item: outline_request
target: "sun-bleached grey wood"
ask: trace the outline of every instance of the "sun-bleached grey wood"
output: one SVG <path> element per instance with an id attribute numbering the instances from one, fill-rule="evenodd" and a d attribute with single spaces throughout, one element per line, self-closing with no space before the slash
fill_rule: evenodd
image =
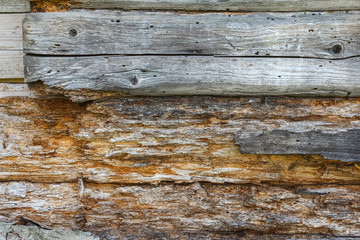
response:
<path id="1" fill-rule="evenodd" d="M 91 8 L 98 9 L 102 8 L 115 9 L 150 9 L 173 10 L 189 10 L 204 11 L 208 10 L 213 11 L 317 11 L 340 10 L 360 10 L 360 2 L 357 0 L 337 0 L 339 1 L 331 0 L 229 0 L 225 1 L 221 0 L 212 0 L 208 1 L 200 0 L 161 0 L 163 1 L 155 0 L 74 0 L 74 8 Z"/>
<path id="2" fill-rule="evenodd" d="M 25 56 L 26 82 L 34 82 L 40 80 L 51 86 L 67 90 L 85 89 L 103 91 L 115 91 L 137 95 L 161 96 L 166 95 L 272 95 L 319 96 L 360 96 L 360 57 L 338 60 L 332 60 L 293 58 L 252 58 L 230 57 L 194 56 L 108 56 L 76 57 L 51 57 Z"/>
<path id="3" fill-rule="evenodd" d="M 23 55 L 23 47 L 22 26 L 22 22 L 26 14 L 0 14 L 0 79 L 19 78 L 24 78 Z"/>
<path id="4" fill-rule="evenodd" d="M 330 159 L 354 162 L 352 161 L 360 162 L 360 129 L 350 129 L 350 130 L 335 132 L 337 133 L 316 131 L 300 132 L 285 130 L 275 130 L 270 132 L 242 137 L 236 134 L 236 142 L 240 147 L 240 151 L 245 154 L 319 154 L 324 156 L 325 158 Z"/>
<path id="5" fill-rule="evenodd" d="M 30 6 L 29 1 L 25 0 L 0 0 L 0 13 L 12 13 L 25 12 L 29 12 L 30 10 Z"/>
<path id="6" fill-rule="evenodd" d="M 24 23 L 25 41 L 24 46 L 26 53 L 51 55 L 86 55 L 109 54 L 187 54 L 210 55 L 247 56 L 289 56 L 327 58 L 331 59 L 351 57 L 360 55 L 360 12 L 355 12 L 281 13 L 259 13 L 237 14 L 232 15 L 217 13 L 191 14 L 182 14 L 171 12 L 145 12 L 97 11 L 83 11 L 76 12 L 38 13 L 28 14 Z"/>

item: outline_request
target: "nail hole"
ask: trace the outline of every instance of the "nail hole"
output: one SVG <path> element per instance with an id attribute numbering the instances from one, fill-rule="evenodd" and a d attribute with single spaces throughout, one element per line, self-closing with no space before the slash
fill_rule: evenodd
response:
<path id="1" fill-rule="evenodd" d="M 118 23 L 122 22 L 120 20 L 116 20 L 117 24 Z"/>
<path id="2" fill-rule="evenodd" d="M 72 29 L 69 31 L 69 35 L 72 37 L 76 37 L 77 35 L 77 30 L 76 29 Z"/>
<path id="3" fill-rule="evenodd" d="M 199 22 L 196 22 L 196 24 L 199 24 Z"/>
<path id="4" fill-rule="evenodd" d="M 137 76 L 133 76 L 129 78 L 130 83 L 133 85 L 137 85 L 138 84 L 138 80 Z"/>
<path id="5" fill-rule="evenodd" d="M 342 46 L 339 44 L 335 44 L 335 45 L 331 47 L 331 51 L 336 54 L 337 54 L 341 53 L 342 49 Z"/>
<path id="6" fill-rule="evenodd" d="M 58 44 L 55 44 L 56 47 L 60 47 L 62 45 Z"/>
<path id="7" fill-rule="evenodd" d="M 157 75 L 153 75 L 153 77 L 157 77 Z"/>
<path id="8" fill-rule="evenodd" d="M 52 71 L 53 70 L 49 70 L 48 72 L 47 70 L 47 73 L 51 73 Z"/>
<path id="9" fill-rule="evenodd" d="M 151 25 L 148 27 L 152 28 L 155 26 Z"/>

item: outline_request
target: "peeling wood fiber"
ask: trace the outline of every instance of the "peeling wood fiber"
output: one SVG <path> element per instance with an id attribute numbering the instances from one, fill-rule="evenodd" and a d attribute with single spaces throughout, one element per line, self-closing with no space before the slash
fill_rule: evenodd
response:
<path id="1" fill-rule="evenodd" d="M 100 238 L 90 234 L 89 233 L 75 232 L 67 230 L 50 230 L 44 229 L 34 226 L 23 226 L 8 224 L 0 223 L 0 240 L 17 239 L 39 239 L 43 240 L 64 239 L 89 240 L 100 240 Z"/>
<path id="2" fill-rule="evenodd" d="M 0 206 L 1 211 L 9 221 L 19 214 L 24 214 L 28 217 L 38 222 L 44 222 L 53 227 L 80 229 L 93 232 L 103 239 L 179 239 L 184 238 L 196 239 L 202 236 L 208 239 L 237 239 L 241 236 L 246 238 L 257 239 L 263 235 L 278 234 L 309 235 L 304 239 L 311 239 L 311 234 L 347 237 L 355 237 L 360 235 L 359 226 L 360 215 L 358 203 L 360 189 L 358 185 L 337 186 L 325 185 L 311 186 L 303 185 L 292 188 L 286 188 L 262 185 L 217 185 L 205 183 L 181 184 L 162 184 L 157 186 L 143 185 L 130 186 L 126 185 L 85 183 L 82 192 L 75 183 L 64 183 L 60 184 L 16 182 L 10 183 L 0 183 L 0 200 L 7 203 Z"/>
<path id="3" fill-rule="evenodd" d="M 75 181 L 80 177 L 88 181 L 103 183 L 158 183 L 162 181 L 190 182 L 203 181 L 218 183 L 265 183 L 295 185 L 301 183 L 316 184 L 325 183 L 344 184 L 359 183 L 360 172 L 354 164 L 326 160 L 316 155 L 296 155 L 292 156 L 270 155 L 240 154 L 239 149 L 235 144 L 235 135 L 239 133 L 250 134 L 256 131 L 270 131 L 278 129 L 290 129 L 299 131 L 320 130 L 327 132 L 333 132 L 360 128 L 359 100 L 331 99 L 257 98 L 180 97 L 148 98 L 114 98 L 78 104 L 46 93 L 41 98 L 34 96 L 36 88 L 33 83 L 28 97 L 8 97 L 0 99 L 0 140 L 0 166 L 2 170 L 0 181 L 62 182 Z M 25 91 L 13 89 L 21 94 Z M 45 88 L 39 85 L 40 92 Z"/>

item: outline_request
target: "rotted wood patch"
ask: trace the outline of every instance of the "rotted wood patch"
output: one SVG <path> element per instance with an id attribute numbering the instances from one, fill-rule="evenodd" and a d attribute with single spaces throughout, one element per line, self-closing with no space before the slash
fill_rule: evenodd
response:
<path id="1" fill-rule="evenodd" d="M 360 235 L 359 227 L 360 217 L 359 206 L 360 189 L 358 185 L 335 186 L 331 185 L 320 185 L 314 186 L 302 185 L 295 187 L 278 187 L 266 185 L 223 185 L 204 183 L 182 184 L 175 184 L 169 183 L 156 186 L 139 184 L 135 185 L 99 184 L 83 182 L 84 184 L 70 183 L 53 184 L 47 183 L 8 182 L 0 184 L 0 199 L 4 204 L 0 205 L 1 217 L 5 220 L 12 221 L 21 215 L 38 223 L 43 223 L 51 227 L 71 228 L 78 230 L 89 231 L 103 239 L 204 239 L 237 239 L 241 237 L 256 239 L 269 235 L 273 237 L 277 235 L 294 236 L 303 234 L 305 239 L 317 239 L 316 235 L 331 237 L 356 237 Z"/>
<path id="2" fill-rule="evenodd" d="M 249 134 L 255 131 L 270 131 L 278 129 L 307 130 L 311 131 L 319 130 L 327 132 L 359 129 L 360 103 L 358 99 L 347 100 L 343 99 L 245 98 L 196 97 L 132 98 L 123 97 L 76 104 L 66 99 L 44 93 L 43 97 L 35 97 L 36 92 L 32 83 L 28 97 L 8 97 L 0 99 L 0 137 L 0 166 L 2 170 L 0 181 L 62 182 L 75 181 L 79 178 L 89 181 L 104 183 L 158 183 L 163 181 L 190 182 L 203 181 L 217 183 L 266 183 L 296 185 L 300 182 L 312 184 L 327 183 L 345 184 L 360 183 L 360 170 L 353 164 L 344 162 L 324 160 L 320 155 L 269 155 L 241 154 L 233 136 L 238 133 Z M 25 94 L 25 89 L 20 88 L 12 90 L 19 94 Z M 40 93 L 46 88 L 40 87 Z"/>
<path id="3" fill-rule="evenodd" d="M 241 152 L 247 154 L 253 153 L 258 154 L 320 154 L 328 159 L 336 159 L 344 161 L 355 161 L 360 162 L 360 129 L 350 129 L 346 131 L 332 132 L 311 131 L 307 132 L 297 132 L 289 130 L 274 130 L 270 132 L 250 135 L 252 134 L 245 133 L 243 138 L 241 133 L 236 136 L 236 141 L 240 146 Z"/>
<path id="4" fill-rule="evenodd" d="M 35 226 L 24 226 L 9 224 L 0 223 L 0 240 L 21 239 L 39 239 L 43 240 L 64 239 L 89 240 L 100 240 L 100 238 L 89 233 L 76 232 L 68 230 L 52 229 L 45 229 Z"/>

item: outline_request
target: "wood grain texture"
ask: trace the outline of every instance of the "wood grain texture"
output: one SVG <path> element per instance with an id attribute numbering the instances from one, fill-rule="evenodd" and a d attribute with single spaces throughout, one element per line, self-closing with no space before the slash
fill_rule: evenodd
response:
<path id="1" fill-rule="evenodd" d="M 24 25 L 26 53 L 50 55 L 87 55 L 110 54 L 189 54 L 202 55 L 259 56 L 307 57 L 335 59 L 360 56 L 360 15 L 358 11 L 350 12 L 282 13 L 258 13 L 226 14 L 220 13 L 186 14 L 167 12 L 133 12 L 105 11 L 81 11 L 79 12 L 45 13 L 35 13 L 27 15 Z"/>
<path id="2" fill-rule="evenodd" d="M 21 239 L 38 239 L 45 240 L 64 239 L 87 240 L 99 240 L 100 238 L 89 233 L 75 232 L 67 230 L 53 229 L 54 230 L 44 229 L 34 226 L 23 226 L 8 224 L 0 223 L 0 240 Z"/>
<path id="3" fill-rule="evenodd" d="M 30 5 L 28 1 L 26 0 L 0 0 L 0 13 L 10 13 L 25 12 L 29 12 L 30 10 Z M 1 23 L 0 25 L 2 25 L 2 21 Z M 1 18 L 1 14 L 0 16 Z"/>
<path id="4" fill-rule="evenodd" d="M 235 142 L 235 135 L 239 133 L 252 133 L 256 130 L 269 131 L 277 129 L 339 131 L 355 128 L 359 129 L 360 103 L 358 99 L 348 100 L 337 99 L 240 98 L 192 97 L 140 98 L 114 98 L 78 104 L 63 98 L 56 98 L 47 93 L 41 93 L 43 97 L 36 97 L 35 88 L 31 85 L 29 97 L 5 97 L 0 100 L 0 167 L 2 171 L 0 181 L 63 182 L 76 181 L 80 177 L 87 181 L 102 183 L 124 183 L 128 184 L 157 183 L 169 181 L 190 183 L 198 181 L 217 183 L 267 183 L 283 185 L 314 184 L 360 184 L 360 170 L 353 164 L 337 161 L 324 160 L 320 155 L 267 155 L 241 154 Z"/>
<path id="5" fill-rule="evenodd" d="M 320 154 L 329 159 L 338 159 L 344 161 L 356 161 L 360 162 L 360 129 L 348 129 L 350 130 L 335 132 L 337 133 L 330 132 L 312 131 L 300 132 L 285 130 L 276 130 L 266 133 L 256 133 L 252 136 L 247 136 L 250 134 L 246 134 L 246 137 L 237 136 L 236 140 L 240 147 L 242 153 L 269 154 Z"/>
<path id="6" fill-rule="evenodd" d="M 26 15 L 22 14 L 0 14 L 0 79 L 24 78 L 23 52 L 22 24 L 22 21 Z"/>
<path id="7" fill-rule="evenodd" d="M 333 61 L 317 59 L 281 58 L 238 58 L 203 56 L 105 56 L 83 57 L 49 57 L 25 56 L 26 72 L 26 83 L 34 82 L 39 80 L 52 87 L 67 90 L 73 90 L 112 91 L 135 95 L 164 96 L 171 95 L 225 95 L 229 96 L 272 95 L 317 96 L 360 96 L 360 57 Z"/>
<path id="8" fill-rule="evenodd" d="M 179 0 L 175 1 L 165 0 L 160 1 L 156 0 L 73 0 L 68 2 L 75 8 L 84 8 L 99 9 L 103 8 L 114 9 L 128 9 L 132 10 L 136 9 L 161 10 L 184 10 L 207 11 L 319 11 L 342 10 L 360 10 L 360 3 L 356 0 L 343 0 L 339 1 L 325 0 L 248 0 L 230 0 L 226 1 L 218 0 L 205 1 L 201 0 Z M 54 1 L 46 1 L 50 3 Z"/>
<path id="9" fill-rule="evenodd" d="M 341 237 L 356 237 L 360 236 L 359 225 L 360 215 L 358 203 L 360 189 L 358 185 L 337 186 L 331 185 L 322 185 L 314 186 L 302 185 L 295 187 L 279 187 L 268 185 L 220 185 L 205 183 L 182 184 L 138 185 L 97 184 L 84 182 L 83 184 L 71 183 L 56 184 L 52 183 L 9 182 L 0 184 L 0 200 L 5 203 L 0 206 L 2 217 L 10 221 L 21 215 L 52 227 L 80 229 L 94 233 L 102 239 L 236 239 L 243 237 L 249 239 L 268 239 L 267 235 L 284 239 L 303 234 L 305 239 L 318 239 L 316 235 L 327 235 L 326 239 Z M 286 236 L 281 238 L 281 233 Z"/>

